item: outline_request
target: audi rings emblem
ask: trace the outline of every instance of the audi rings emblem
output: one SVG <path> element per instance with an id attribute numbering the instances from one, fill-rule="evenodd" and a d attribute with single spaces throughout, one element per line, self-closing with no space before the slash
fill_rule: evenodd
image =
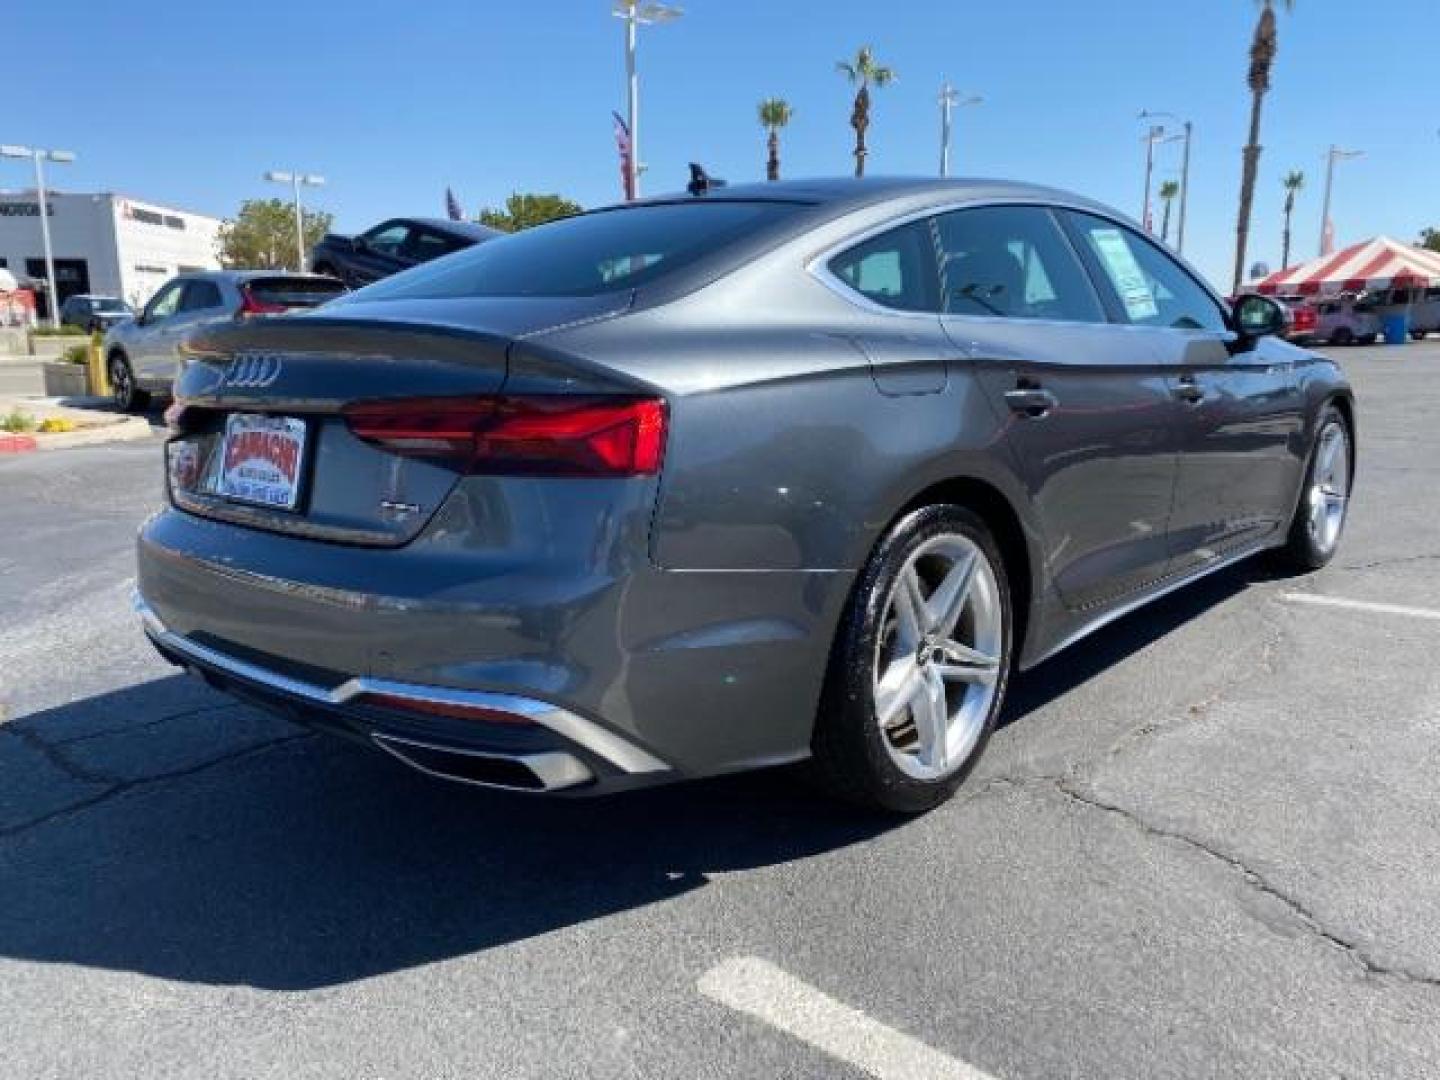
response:
<path id="1" fill-rule="evenodd" d="M 261 389 L 273 385 L 280 376 L 283 366 L 281 358 L 275 355 L 254 353 L 237 353 L 228 364 L 221 381 L 221 389 Z"/>

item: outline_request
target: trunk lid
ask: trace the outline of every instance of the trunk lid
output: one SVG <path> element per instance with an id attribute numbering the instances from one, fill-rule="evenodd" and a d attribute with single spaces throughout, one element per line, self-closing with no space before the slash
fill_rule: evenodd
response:
<path id="1" fill-rule="evenodd" d="M 341 411 L 348 404 L 406 398 L 458 398 L 498 394 L 507 381 L 510 349 L 516 340 L 562 324 L 619 313 L 629 300 L 612 297 L 562 301 L 511 299 L 339 303 L 312 314 L 209 326 L 187 341 L 170 417 L 176 435 L 167 445 L 167 472 L 172 502 L 191 513 L 256 528 L 351 544 L 395 547 L 416 537 L 459 481 L 460 471 L 446 462 L 396 454 L 355 436 Z"/>

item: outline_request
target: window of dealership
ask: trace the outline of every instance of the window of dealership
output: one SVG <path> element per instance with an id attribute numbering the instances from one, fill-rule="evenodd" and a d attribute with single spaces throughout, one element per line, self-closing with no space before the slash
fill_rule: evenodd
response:
<path id="1" fill-rule="evenodd" d="M 59 300 L 80 293 L 117 296 L 138 308 L 169 278 L 179 272 L 220 268 L 216 251 L 219 219 L 110 193 L 91 194 L 47 192 L 46 202 Z M 40 209 L 34 190 L 15 192 L 0 191 L 0 267 L 9 270 L 22 284 L 37 286 L 37 305 L 42 318 L 48 311 L 48 299 L 40 288 L 46 277 Z"/>

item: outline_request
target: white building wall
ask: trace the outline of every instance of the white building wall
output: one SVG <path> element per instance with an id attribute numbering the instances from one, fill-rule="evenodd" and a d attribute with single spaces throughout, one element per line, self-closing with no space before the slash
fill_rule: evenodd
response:
<path id="1" fill-rule="evenodd" d="M 90 292 L 118 296 L 139 306 L 167 279 L 182 270 L 219 268 L 216 246 L 220 220 L 110 193 L 80 194 L 49 192 L 47 196 L 53 253 L 57 260 L 77 259 L 86 261 Z M 17 192 L 0 192 L 0 258 L 5 258 L 9 270 L 22 280 L 27 274 L 27 259 L 43 258 L 43 243 L 34 190 Z"/>

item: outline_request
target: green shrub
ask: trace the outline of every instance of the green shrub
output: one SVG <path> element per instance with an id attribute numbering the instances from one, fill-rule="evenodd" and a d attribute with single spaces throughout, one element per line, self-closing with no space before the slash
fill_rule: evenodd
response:
<path id="1" fill-rule="evenodd" d="M 41 337 L 70 336 L 88 336 L 87 332 L 79 327 L 68 325 L 63 325 L 59 327 L 37 327 L 31 331 L 32 336 Z"/>
<path id="2" fill-rule="evenodd" d="M 0 431 L 11 433 L 17 433 L 33 431 L 36 427 L 36 422 L 33 416 L 22 412 L 17 407 L 7 415 L 0 418 Z"/>
<path id="3" fill-rule="evenodd" d="M 63 361 L 82 366 L 88 362 L 90 348 L 89 344 L 77 344 L 67 348 L 63 354 Z"/>

